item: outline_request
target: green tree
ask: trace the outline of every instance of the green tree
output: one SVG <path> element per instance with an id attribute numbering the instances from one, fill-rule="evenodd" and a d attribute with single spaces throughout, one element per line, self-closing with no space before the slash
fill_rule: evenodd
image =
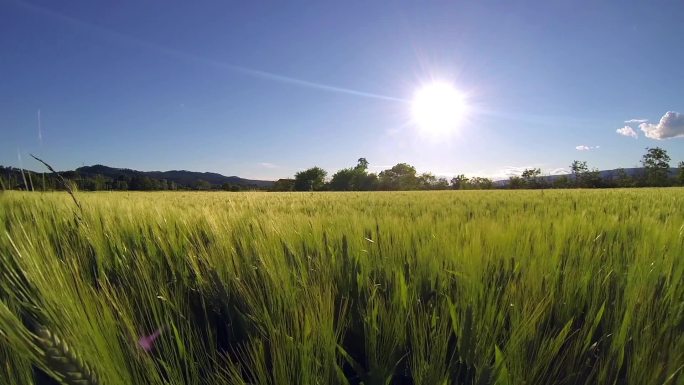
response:
<path id="1" fill-rule="evenodd" d="M 576 187 L 580 187 L 582 183 L 581 182 L 582 176 L 589 171 L 586 161 L 573 160 L 570 166 L 571 173 L 573 177 L 573 182 Z"/>
<path id="2" fill-rule="evenodd" d="M 646 148 L 647 153 L 643 155 L 641 162 L 646 171 L 647 183 L 652 186 L 665 186 L 668 184 L 669 168 L 669 161 L 671 160 L 665 149 L 658 147 Z"/>
<path id="3" fill-rule="evenodd" d="M 553 188 L 563 189 L 571 186 L 570 180 L 567 175 L 561 175 L 559 176 L 558 176 L 554 179 L 552 184 Z"/>
<path id="4" fill-rule="evenodd" d="M 123 191 L 128 190 L 129 186 L 128 185 L 128 181 L 119 179 L 114 181 L 114 189 L 117 190 L 121 190 Z"/>
<path id="5" fill-rule="evenodd" d="M 522 172 L 521 177 L 525 186 L 528 188 L 537 188 L 542 187 L 539 178 L 541 175 L 541 169 L 537 168 L 532 168 L 530 169 L 526 169 Z"/>
<path id="6" fill-rule="evenodd" d="M 614 178 L 615 186 L 618 187 L 624 188 L 626 187 L 630 187 L 634 186 L 634 179 L 629 176 L 624 168 L 620 168 L 616 170 Z"/>
<path id="7" fill-rule="evenodd" d="M 93 179 L 93 186 L 94 190 L 98 191 L 105 190 L 106 188 L 106 180 L 104 176 L 100 174 L 97 174 Z"/>
<path id="8" fill-rule="evenodd" d="M 586 161 L 582 161 L 574 160 L 570 166 L 571 171 L 573 176 L 573 183 L 575 187 L 594 188 L 601 187 L 604 185 L 602 180 L 598 169 L 594 168 L 590 170 L 588 166 Z"/>
<path id="9" fill-rule="evenodd" d="M 677 178 L 679 187 L 680 186 L 684 186 L 684 161 L 681 161 L 678 165 L 678 178 Z"/>
<path id="10" fill-rule="evenodd" d="M 437 181 L 437 177 L 433 174 L 429 172 L 425 172 L 418 176 L 418 182 L 421 189 L 429 190 L 433 189 L 434 185 L 436 185 Z"/>
<path id="11" fill-rule="evenodd" d="M 374 173 L 365 173 L 361 174 L 357 174 L 357 184 L 358 190 L 363 191 L 370 191 L 377 190 L 378 186 L 378 176 Z"/>
<path id="12" fill-rule="evenodd" d="M 380 188 L 384 190 L 414 190 L 419 188 L 419 181 L 417 176 L 415 167 L 412 166 L 406 163 L 400 163 L 387 170 L 381 171 L 378 177 Z"/>
<path id="13" fill-rule="evenodd" d="M 377 185 L 377 175 L 373 173 L 369 173 L 367 172 L 369 165 L 367 159 L 362 157 L 358 159 L 356 167 L 354 169 L 353 177 L 351 182 L 352 184 L 352 189 L 355 190 L 368 191 L 376 189 Z"/>
<path id="14" fill-rule="evenodd" d="M 446 178 L 442 177 L 439 177 L 433 187 L 437 190 L 446 190 L 450 188 L 449 182 Z"/>
<path id="15" fill-rule="evenodd" d="M 367 171 L 369 164 L 366 158 L 359 158 L 355 167 L 343 169 L 338 171 L 333 175 L 329 184 L 330 188 L 335 191 L 368 191 L 376 189 L 377 185 L 377 174 L 369 173 Z"/>
<path id="16" fill-rule="evenodd" d="M 428 172 L 422 174 L 418 177 L 419 181 L 420 188 L 427 190 L 442 190 L 449 189 L 449 181 L 445 178 L 438 178 L 433 174 Z"/>
<path id="17" fill-rule="evenodd" d="M 151 178 L 152 186 L 152 190 L 164 190 L 166 187 L 166 182 L 162 183 L 162 181 L 158 179 Z"/>
<path id="18" fill-rule="evenodd" d="M 362 158 L 359 158 L 357 162 L 357 167 L 356 165 L 355 169 L 364 171 L 364 172 L 368 169 L 369 163 L 366 158 Z"/>
<path id="19" fill-rule="evenodd" d="M 197 190 L 210 190 L 212 186 L 211 185 L 209 182 L 201 179 L 198 179 L 194 184 L 194 188 Z"/>
<path id="20" fill-rule="evenodd" d="M 273 186 L 271 187 L 271 191 L 278 191 L 283 192 L 292 191 L 294 190 L 295 180 L 293 179 L 278 179 L 278 180 L 274 182 Z"/>
<path id="21" fill-rule="evenodd" d="M 526 187 L 525 182 L 520 176 L 516 176 L 514 175 L 509 177 L 509 181 L 508 186 L 511 189 L 520 189 Z"/>
<path id="22" fill-rule="evenodd" d="M 355 181 L 358 171 L 356 168 L 347 168 L 337 171 L 332 177 L 330 183 L 330 188 L 335 191 L 352 191 L 357 189 L 355 185 Z"/>
<path id="23" fill-rule="evenodd" d="M 471 178 L 469 183 L 471 188 L 481 190 L 493 189 L 493 182 L 491 179 L 483 177 L 474 177 L 472 178 Z"/>
<path id="24" fill-rule="evenodd" d="M 153 185 L 149 177 L 145 176 L 137 175 L 132 177 L 128 187 L 132 190 L 144 191 L 152 190 Z"/>
<path id="25" fill-rule="evenodd" d="M 463 173 L 452 178 L 450 182 L 453 189 L 459 190 L 463 190 L 468 188 L 469 186 L 469 178 L 464 175 Z"/>
<path id="26" fill-rule="evenodd" d="M 582 187 L 591 188 L 597 188 L 604 187 L 605 185 L 604 181 L 603 181 L 597 168 L 592 168 L 592 169 L 583 174 L 581 180 Z"/>
<path id="27" fill-rule="evenodd" d="M 306 170 L 299 172 L 295 174 L 295 180 L 294 187 L 296 191 L 318 191 L 322 190 L 325 184 L 325 178 L 327 175 L 326 171 L 319 167 L 313 167 Z"/>

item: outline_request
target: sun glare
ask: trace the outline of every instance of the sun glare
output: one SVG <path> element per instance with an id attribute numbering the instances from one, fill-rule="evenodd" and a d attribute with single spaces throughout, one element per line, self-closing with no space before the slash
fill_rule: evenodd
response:
<path id="1" fill-rule="evenodd" d="M 412 111 L 413 119 L 420 129 L 432 134 L 447 134 L 455 130 L 463 119 L 466 112 L 466 106 L 463 94 L 461 93 L 450 84 L 441 82 L 436 82 L 424 86 L 415 93 L 412 103 Z"/>

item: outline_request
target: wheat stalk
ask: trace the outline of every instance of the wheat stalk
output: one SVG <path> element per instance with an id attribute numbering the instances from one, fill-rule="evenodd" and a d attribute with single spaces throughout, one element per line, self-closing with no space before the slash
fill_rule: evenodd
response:
<path id="1" fill-rule="evenodd" d="M 62 382 L 68 385 L 102 385 L 94 371 L 63 341 L 59 337 L 43 326 L 37 328 L 36 337 L 36 344 L 43 350 L 44 354 L 45 363 L 54 373 L 59 375 Z"/>
<path id="2" fill-rule="evenodd" d="M 73 191 L 72 185 L 50 165 L 48 163 L 32 154 L 29 155 L 44 165 L 54 174 L 55 174 L 66 190 L 69 194 L 81 213 L 81 216 L 83 213 L 83 209 L 79 202 L 76 198 Z"/>

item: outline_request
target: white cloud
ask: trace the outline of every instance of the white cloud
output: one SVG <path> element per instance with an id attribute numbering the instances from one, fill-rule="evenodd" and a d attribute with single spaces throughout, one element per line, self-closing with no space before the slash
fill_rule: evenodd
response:
<path id="1" fill-rule="evenodd" d="M 489 178 L 495 181 L 508 179 L 514 176 L 520 176 L 524 170 L 529 169 L 540 168 L 542 171 L 542 175 L 548 175 L 544 164 L 533 164 L 535 165 L 521 166 L 506 166 L 500 169 L 493 171 L 489 171 L 481 170 L 476 172 L 466 173 L 466 176 L 470 177 L 474 176 L 485 177 Z"/>
<path id="2" fill-rule="evenodd" d="M 599 147 L 601 146 L 593 146 L 579 145 L 574 148 L 579 151 L 588 151 L 601 148 Z"/>
<path id="3" fill-rule="evenodd" d="M 620 135 L 632 137 L 636 139 L 638 138 L 638 134 L 637 133 L 632 127 L 628 126 L 624 126 L 623 128 L 620 128 L 615 131 Z"/>
<path id="4" fill-rule="evenodd" d="M 534 166 L 515 167 L 517 166 L 508 166 L 498 172 L 497 171 L 497 175 L 505 176 L 507 178 L 513 176 L 519 176 L 527 169 L 538 168 Z"/>
<path id="5" fill-rule="evenodd" d="M 569 171 L 565 168 L 557 168 L 550 171 L 550 175 L 564 175 L 569 173 Z"/>
<path id="6" fill-rule="evenodd" d="M 648 119 L 629 119 L 631 120 L 627 120 L 623 123 L 628 124 L 639 124 L 648 122 Z"/>
<path id="7" fill-rule="evenodd" d="M 684 137 L 684 115 L 677 112 L 669 111 L 660 119 L 659 124 L 643 123 L 639 124 L 639 127 L 646 137 L 653 139 L 660 140 L 673 138 Z"/>
<path id="8" fill-rule="evenodd" d="M 278 168 L 279 166 L 275 164 L 267 162 L 261 162 L 258 164 L 262 167 L 272 169 Z"/>

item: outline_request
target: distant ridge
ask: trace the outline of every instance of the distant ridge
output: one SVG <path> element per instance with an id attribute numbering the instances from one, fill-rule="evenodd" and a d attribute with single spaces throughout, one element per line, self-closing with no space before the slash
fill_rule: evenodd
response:
<path id="1" fill-rule="evenodd" d="M 141 171 L 124 168 L 116 168 L 98 164 L 96 165 L 80 167 L 75 170 L 79 175 L 92 177 L 100 175 L 114 179 L 121 176 L 126 176 L 130 177 L 139 176 L 144 176 L 155 179 L 165 179 L 176 183 L 180 185 L 191 185 L 201 180 L 208 182 L 213 185 L 221 185 L 225 183 L 246 186 L 254 186 L 266 188 L 272 186 L 274 182 L 266 180 L 257 180 L 247 179 L 236 176 L 225 176 L 221 174 L 209 172 L 198 172 L 183 170 L 157 171 Z"/>
<path id="2" fill-rule="evenodd" d="M 598 171 L 600 179 L 609 180 L 617 178 L 622 170 L 629 177 L 633 178 L 645 175 L 646 169 L 642 167 L 638 167 L 634 168 L 621 168 L 606 170 L 600 170 Z M 544 175 L 537 178 L 546 182 L 552 183 L 560 178 L 565 177 L 571 178 L 573 175 L 569 173 L 564 174 Z M 500 186 L 505 186 L 509 183 L 509 179 L 494 180 L 495 185 Z M 669 175 L 673 176 L 677 174 L 678 170 L 679 169 L 671 167 L 669 170 Z"/>

